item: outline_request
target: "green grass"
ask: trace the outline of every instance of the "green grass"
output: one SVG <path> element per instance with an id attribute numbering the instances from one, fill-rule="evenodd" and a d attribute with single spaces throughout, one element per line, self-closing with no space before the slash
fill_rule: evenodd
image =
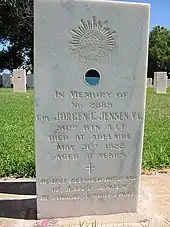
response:
<path id="1" fill-rule="evenodd" d="M 27 177 L 31 176 L 35 176 L 35 165 L 34 142 L 34 121 L 33 98 L 33 91 L 31 90 L 24 94 L 13 93 L 11 89 L 0 89 L 0 177 L 11 176 L 23 176 Z M 168 89 L 169 94 L 164 95 L 154 94 L 153 89 L 147 89 L 147 96 L 146 120 L 145 127 L 144 146 L 143 159 L 143 169 L 158 169 L 170 167 L 170 89 Z"/>
<path id="2" fill-rule="evenodd" d="M 35 176 L 35 168 L 34 145 L 34 121 L 33 98 L 33 92 L 31 91 L 25 94 L 15 94 L 9 89 L 0 89 L 0 177 L 12 175 L 17 176 Z"/>
<path id="3" fill-rule="evenodd" d="M 147 98 L 146 115 L 145 128 L 144 141 L 143 164 L 143 168 L 146 169 L 160 169 L 168 167 L 170 167 L 170 88 L 168 88 L 168 94 L 155 94 L 152 89 L 148 89 L 147 92 Z"/>

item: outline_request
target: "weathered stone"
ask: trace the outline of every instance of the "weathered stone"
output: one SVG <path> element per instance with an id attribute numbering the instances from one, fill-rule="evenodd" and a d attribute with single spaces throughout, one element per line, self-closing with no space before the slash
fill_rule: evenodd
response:
<path id="1" fill-rule="evenodd" d="M 68 217 L 85 215 L 110 214 L 124 212 L 135 212 L 137 208 L 143 139 L 145 107 L 145 96 L 146 84 L 149 25 L 149 4 L 126 3 L 107 1 L 48 1 L 36 0 L 35 5 L 35 84 L 36 146 L 37 184 L 38 218 Z"/>

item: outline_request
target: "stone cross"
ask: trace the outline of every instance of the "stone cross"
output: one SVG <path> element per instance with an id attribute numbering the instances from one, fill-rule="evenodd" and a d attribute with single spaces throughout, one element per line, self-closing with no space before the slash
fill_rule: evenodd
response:
<path id="1" fill-rule="evenodd" d="M 93 166 L 91 162 L 89 162 L 89 166 L 85 168 L 88 170 L 89 170 L 89 175 L 92 175 L 92 170 L 96 167 Z"/>

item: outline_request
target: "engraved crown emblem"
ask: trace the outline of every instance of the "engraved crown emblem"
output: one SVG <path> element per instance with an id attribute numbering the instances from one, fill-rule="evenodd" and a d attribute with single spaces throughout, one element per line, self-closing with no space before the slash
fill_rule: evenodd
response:
<path id="1" fill-rule="evenodd" d="M 108 58 L 111 53 L 115 51 L 116 47 L 115 35 L 116 31 L 110 31 L 112 30 L 107 27 L 107 21 L 106 21 L 102 24 L 100 21 L 96 23 L 96 19 L 97 18 L 93 17 L 91 22 L 82 20 L 80 21 L 81 26 L 80 27 L 79 25 L 77 30 L 72 29 L 71 31 L 72 35 L 72 41 L 68 44 L 70 44 L 70 52 L 79 54 L 78 55 L 79 59 L 80 62 L 91 63 L 95 63 L 108 62 Z"/>

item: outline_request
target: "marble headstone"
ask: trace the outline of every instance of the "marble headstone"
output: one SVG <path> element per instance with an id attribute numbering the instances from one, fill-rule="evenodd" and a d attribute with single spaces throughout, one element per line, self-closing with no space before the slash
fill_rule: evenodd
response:
<path id="1" fill-rule="evenodd" d="M 4 88 L 11 88 L 11 75 L 9 74 L 3 74 L 2 77 L 2 83 Z"/>
<path id="2" fill-rule="evenodd" d="M 168 79 L 168 87 L 170 87 L 170 79 Z"/>
<path id="3" fill-rule="evenodd" d="M 27 88 L 33 88 L 34 86 L 34 75 L 32 74 L 27 74 Z"/>
<path id="4" fill-rule="evenodd" d="M 167 85 L 167 73 L 165 72 L 156 72 L 155 75 L 155 79 L 154 77 L 155 83 L 154 81 L 155 87 L 155 92 L 158 93 L 164 93 L 162 94 L 166 93 Z"/>
<path id="5" fill-rule="evenodd" d="M 157 72 L 154 72 L 154 83 L 153 81 L 154 87 L 154 92 L 156 92 L 156 84 Z"/>
<path id="6" fill-rule="evenodd" d="M 152 88 L 153 87 L 152 82 L 152 78 L 147 78 L 147 86 L 148 88 Z"/>
<path id="7" fill-rule="evenodd" d="M 0 87 L 3 87 L 2 79 L 2 75 L 0 75 Z"/>
<path id="8" fill-rule="evenodd" d="M 26 70 L 22 69 L 16 69 L 14 70 L 13 71 L 13 91 L 16 92 L 26 92 Z"/>
<path id="9" fill-rule="evenodd" d="M 137 211 L 139 185 L 143 144 L 146 89 L 147 80 L 146 76 L 147 72 L 148 39 L 149 35 L 149 4 L 128 3 L 109 1 L 81 1 L 35 0 L 35 7 L 35 105 L 35 125 L 37 188 L 37 202 L 38 218 L 71 217 L 85 215 L 108 214 L 126 212 L 133 212 Z"/>

